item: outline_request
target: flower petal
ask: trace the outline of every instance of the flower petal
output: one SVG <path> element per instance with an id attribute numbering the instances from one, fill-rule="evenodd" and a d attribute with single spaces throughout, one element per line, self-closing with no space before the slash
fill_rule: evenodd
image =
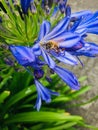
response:
<path id="1" fill-rule="evenodd" d="M 57 92 L 51 91 L 50 89 L 46 89 L 48 90 L 48 94 L 49 93 L 52 95 L 58 96 L 61 95 Z"/>
<path id="2" fill-rule="evenodd" d="M 67 33 L 64 35 L 63 35 L 60 37 L 53 39 L 53 40 L 58 42 L 58 46 L 61 47 L 65 48 L 69 48 L 73 46 L 79 42 L 81 38 L 78 34 L 67 32 L 69 33 Z"/>
<path id="3" fill-rule="evenodd" d="M 74 13 L 71 14 L 71 18 L 76 17 L 74 18 L 79 18 L 86 15 L 92 14 L 93 13 L 89 10 L 86 10 L 82 11 Z"/>
<path id="4" fill-rule="evenodd" d="M 57 3 L 59 4 L 59 8 L 62 14 L 63 13 L 65 12 L 67 0 L 61 0 Z"/>
<path id="5" fill-rule="evenodd" d="M 56 96 L 60 95 L 56 92 L 54 92 L 44 87 L 39 81 L 35 79 L 35 83 L 37 90 L 38 95 L 37 100 L 35 105 L 35 109 L 36 107 L 39 112 L 41 105 L 41 99 L 45 101 L 46 103 L 50 103 L 51 101 L 51 95 L 56 95 Z"/>
<path id="6" fill-rule="evenodd" d="M 90 57 L 94 57 L 98 56 L 98 45 L 93 43 L 89 43 L 85 42 L 84 47 L 83 47 L 75 52 L 73 54 L 77 56 L 81 56 L 82 55 Z"/>
<path id="7" fill-rule="evenodd" d="M 39 41 L 42 40 L 45 35 L 49 33 L 51 24 L 49 23 L 51 22 L 45 21 L 44 20 L 40 27 L 40 30 L 38 38 Z"/>
<path id="8" fill-rule="evenodd" d="M 49 66 L 52 70 L 55 66 L 55 63 L 46 51 L 42 48 L 41 47 L 43 57 L 45 61 Z"/>
<path id="9" fill-rule="evenodd" d="M 74 57 L 69 53 L 65 51 L 65 53 L 64 51 L 62 55 L 62 53 L 56 54 L 56 53 L 52 51 L 51 54 L 58 60 L 66 64 L 75 65 L 77 65 L 78 64 L 76 59 L 74 58 L 76 57 Z"/>
<path id="10" fill-rule="evenodd" d="M 52 30 L 47 36 L 46 35 L 44 39 L 48 40 L 54 38 L 61 33 L 66 30 L 66 29 L 68 25 L 70 20 L 69 17 L 64 17 Z"/>
<path id="11" fill-rule="evenodd" d="M 24 14 L 26 14 L 28 10 L 28 9 L 30 6 L 30 4 L 31 0 L 23 0 L 19 1 L 21 2 L 21 7 Z"/>
<path id="12" fill-rule="evenodd" d="M 38 93 L 38 94 L 35 106 L 33 107 L 37 109 L 37 111 L 39 111 L 42 103 L 40 93 Z"/>
<path id="13" fill-rule="evenodd" d="M 78 90 L 80 86 L 78 81 L 76 77 L 73 73 L 66 69 L 62 68 L 58 66 L 57 65 L 54 69 L 54 70 L 60 77 L 63 81 L 67 83 L 67 85 L 69 85 L 71 89 Z"/>
<path id="14" fill-rule="evenodd" d="M 35 56 L 31 48 L 30 47 L 20 46 L 16 46 L 12 45 L 8 48 L 10 48 L 10 50 L 15 58 L 16 58 L 20 65 L 21 64 L 23 66 L 28 66 L 34 62 L 35 62 Z"/>
<path id="15" fill-rule="evenodd" d="M 34 53 L 36 56 L 40 56 L 41 55 L 41 51 L 39 43 L 37 43 L 33 45 L 32 49 Z"/>
<path id="16" fill-rule="evenodd" d="M 79 28 L 78 30 L 77 28 L 75 32 L 79 34 L 81 36 L 85 35 L 88 31 L 88 29 L 86 28 Z"/>
<path id="17" fill-rule="evenodd" d="M 97 34 L 97 31 L 95 30 L 98 30 L 98 11 L 94 12 L 96 13 L 90 15 L 90 14 L 87 16 L 82 17 L 82 18 L 81 22 L 76 31 L 76 32 L 80 32 L 81 29 L 86 29 L 87 33 L 92 33 Z"/>
<path id="18" fill-rule="evenodd" d="M 70 30 L 72 32 L 74 32 L 79 25 L 81 21 L 81 18 L 75 22 L 74 23 Z"/>
<path id="19" fill-rule="evenodd" d="M 69 16 L 70 18 L 71 14 L 71 8 L 68 4 L 66 7 L 66 16 Z"/>

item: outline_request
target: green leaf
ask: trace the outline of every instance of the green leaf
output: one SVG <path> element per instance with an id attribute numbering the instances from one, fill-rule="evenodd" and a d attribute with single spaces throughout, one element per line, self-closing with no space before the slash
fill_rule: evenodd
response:
<path id="1" fill-rule="evenodd" d="M 3 103 L 6 98 L 10 95 L 10 91 L 5 91 L 1 93 L 0 96 L 0 103 Z"/>
<path id="2" fill-rule="evenodd" d="M 43 124 L 41 123 L 37 123 L 39 124 L 35 124 L 31 127 L 30 128 L 29 130 L 39 130 L 43 129 Z"/>
<path id="3" fill-rule="evenodd" d="M 1 129 L 3 130 L 8 130 L 8 127 L 4 127 L 4 128 Z"/>
<path id="4" fill-rule="evenodd" d="M 85 102 L 80 103 L 78 104 L 73 105 L 75 106 L 82 106 L 90 103 L 97 100 L 98 99 L 98 95 L 96 96 L 95 96 L 91 98 Z"/>
<path id="5" fill-rule="evenodd" d="M 5 78 L 4 78 L 0 84 L 0 89 L 5 85 L 8 80 L 12 78 L 13 77 L 9 76 Z"/>
<path id="6" fill-rule="evenodd" d="M 79 125 L 83 127 L 88 128 L 91 130 L 98 130 L 98 127 L 97 127 L 90 125 L 86 124 L 83 122 L 79 122 Z"/>
<path id="7" fill-rule="evenodd" d="M 11 97 L 7 102 L 5 105 L 5 111 L 11 107 L 11 106 L 15 104 L 22 99 L 31 94 L 35 92 L 35 88 L 33 84 L 32 86 L 29 87 L 24 89 L 16 94 L 12 96 Z"/>
<path id="8" fill-rule="evenodd" d="M 55 103 L 60 102 L 67 102 L 71 100 L 72 99 L 69 95 L 69 97 L 64 95 L 61 95 L 59 96 L 52 100 L 54 101 L 51 102 Z"/>
<path id="9" fill-rule="evenodd" d="M 78 79 L 80 83 L 81 82 L 82 82 L 86 80 L 87 78 L 87 76 L 83 76 Z"/>
<path id="10" fill-rule="evenodd" d="M 71 122 L 65 123 L 64 124 L 50 128 L 45 128 L 45 130 L 60 130 L 67 129 L 77 124 L 77 122 L 73 122 L 75 121 Z"/>
<path id="11" fill-rule="evenodd" d="M 65 113 L 61 113 L 49 112 L 24 112 L 26 113 L 22 113 L 14 115 L 11 117 L 10 117 L 7 119 L 5 121 L 6 124 L 18 122 L 47 122 L 62 121 L 66 121 L 64 122 L 68 121 L 72 121 L 77 122 L 80 120 L 83 120 L 82 117 L 78 116 L 66 115 Z"/>
<path id="12" fill-rule="evenodd" d="M 81 89 L 76 91 L 73 91 L 68 95 L 73 98 L 77 98 L 78 96 L 83 94 L 92 88 L 90 87 L 92 86 L 85 86 L 81 87 Z"/>
<path id="13" fill-rule="evenodd" d="M 14 23 L 15 25 L 15 18 L 9 7 L 4 0 L 2 0 L 2 3 L 7 12 L 7 13 L 9 17 L 13 24 Z"/>

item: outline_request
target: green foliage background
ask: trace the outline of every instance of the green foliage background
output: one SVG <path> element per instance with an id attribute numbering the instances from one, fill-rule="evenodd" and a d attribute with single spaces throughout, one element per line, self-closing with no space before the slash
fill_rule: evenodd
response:
<path id="1" fill-rule="evenodd" d="M 0 17 L 1 15 L 3 23 L 0 23 L 0 130 L 77 130 L 76 126 L 89 128 L 94 129 L 98 129 L 86 124 L 81 116 L 76 115 L 72 115 L 69 113 L 67 105 L 72 101 L 76 99 L 79 99 L 80 95 L 81 95 L 90 89 L 90 86 L 82 86 L 80 90 L 76 91 L 71 91 L 69 87 L 62 83 L 58 76 L 55 75 L 55 74 L 51 76 L 53 80 L 49 83 L 43 79 L 41 79 L 41 82 L 47 87 L 48 87 L 53 90 L 53 89 L 60 93 L 60 96 L 56 97 L 54 96 L 51 103 L 49 104 L 43 104 L 41 109 L 39 113 L 34 109 L 34 105 L 36 100 L 37 95 L 36 94 L 36 90 L 32 77 L 23 69 L 25 68 L 20 67 L 14 59 L 11 54 L 8 50 L 5 45 L 13 44 L 16 45 L 33 45 L 33 43 L 37 37 L 41 21 L 42 22 L 44 18 L 48 20 L 52 23 L 52 27 L 64 16 L 60 14 L 55 19 L 51 18 L 52 10 L 53 12 L 54 4 L 49 15 L 46 15 L 40 6 L 40 5 L 41 4 L 37 5 L 37 11 L 33 16 L 29 10 L 29 14 L 24 16 L 24 20 L 22 20 L 18 12 L 17 11 L 16 7 L 14 7 L 11 0 L 10 0 L 11 10 L 10 9 L 6 4 L 4 0 L 1 1 L 7 12 L 8 13 L 4 13 L 1 9 L 0 13 Z M 13 60 L 14 64 L 14 65 L 10 66 L 5 63 L 5 58 L 9 58 L 9 57 Z M 85 76 L 79 79 L 82 83 L 84 79 L 85 81 Z M 41 13 L 40 15 L 38 14 Z"/>

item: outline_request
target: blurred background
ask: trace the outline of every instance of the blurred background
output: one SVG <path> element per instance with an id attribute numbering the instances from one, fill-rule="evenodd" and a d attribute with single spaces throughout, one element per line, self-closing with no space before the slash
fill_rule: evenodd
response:
<path id="1" fill-rule="evenodd" d="M 86 79 L 85 84 L 89 84 L 91 86 L 91 90 L 86 93 L 83 95 L 82 96 L 83 99 L 81 100 L 84 102 L 93 97 L 97 95 L 98 95 L 98 58 L 92 59 L 94 58 L 85 58 L 87 57 L 83 58 L 82 56 L 81 60 L 83 61 L 84 65 L 84 66 L 83 68 L 80 64 L 80 66 L 77 66 L 73 68 L 73 67 L 71 68 L 72 70 L 78 77 L 83 76 L 87 76 L 87 81 Z M 89 104 L 82 106 L 78 108 L 78 107 L 74 109 L 73 107 L 73 113 L 71 110 L 71 113 L 82 115 L 86 120 L 89 124 L 93 125 L 98 127 L 98 100 L 95 100 L 97 101 L 92 102 Z M 98 0 L 87 0 L 89 1 L 83 0 L 69 0 L 68 2 L 69 4 L 72 8 L 72 12 L 83 10 L 89 10 L 89 9 L 93 11 L 94 11 L 98 10 Z M 88 39 L 88 41 L 94 41 L 92 42 L 98 43 L 98 36 L 92 35 L 90 35 Z M 87 130 L 86 128 L 85 130 Z"/>
<path id="2" fill-rule="evenodd" d="M 42 130 L 42 128 L 49 130 L 52 128 L 52 130 L 54 130 L 54 128 L 57 124 L 58 130 L 61 130 L 62 125 L 63 126 L 62 130 L 66 129 L 64 125 L 68 124 L 69 123 L 73 123 L 77 124 L 80 123 L 79 118 L 81 121 L 80 117 L 73 118 L 73 115 L 78 115 L 84 118 L 86 123 L 98 127 L 98 81 L 97 77 L 98 73 L 98 58 L 93 59 L 95 58 L 80 57 L 81 61 L 82 61 L 84 65 L 83 67 L 80 63 L 78 66 L 72 67 L 63 65 L 64 67 L 69 69 L 75 73 L 73 74 L 76 74 L 78 78 L 85 76 L 87 77 L 85 81 L 81 84 L 81 88 L 84 88 L 77 91 L 70 91 L 69 86 L 63 87 L 63 83 L 58 81 L 59 80 L 54 74 L 54 80 L 50 84 L 45 83 L 44 80 L 45 79 L 41 79 L 41 82 L 44 82 L 46 87 L 50 87 L 54 86 L 59 82 L 60 84 L 61 86 L 59 91 L 63 91 L 62 92 L 61 98 L 60 96 L 50 104 L 43 105 L 43 107 L 39 113 L 34 109 L 33 103 L 35 102 L 36 96 L 36 90 L 34 86 L 32 85 L 33 83 L 32 76 L 25 72 L 21 73 L 24 70 L 20 69 L 17 69 L 18 65 L 14 66 L 12 69 L 6 68 L 8 69 L 3 72 L 2 70 L 0 73 L 1 77 L 0 82 L 2 81 L 1 86 L 2 90 L 0 91 L 8 94 L 9 98 L 8 99 L 4 98 L 5 99 L 1 98 L 0 99 L 2 99 L 0 103 L 0 117 L 1 123 L 0 130 Z M 83 10 L 90 10 L 94 11 L 98 10 L 98 0 L 87 0 L 89 1 L 84 0 L 78 1 L 80 0 L 68 0 L 68 4 L 72 7 L 72 12 L 77 12 Z M 93 35 L 89 35 L 87 40 L 94 43 L 98 44 L 98 36 Z M 91 89 L 84 94 L 81 94 L 87 86 L 91 85 Z M 66 122 L 67 116 L 71 116 L 72 114 L 72 120 L 70 121 L 68 120 L 66 124 Z M 51 121 L 57 120 L 58 123 L 50 123 L 52 118 L 53 120 Z M 82 129 L 75 127 L 78 130 L 91 130 L 86 128 Z M 37 32 L 35 28 L 34 35 L 35 35 L 35 37 Z M 3 65 L 2 59 L 4 58 L 0 57 L 1 62 Z M 50 6 L 53 0 L 49 0 L 50 4 Z M 20 24 L 20 19 L 17 19 L 18 23 Z M 77 103 L 79 107 L 74 107 Z M 53 112 L 57 112 L 57 115 L 53 114 Z M 45 112 L 43 111 L 48 111 L 48 109 L 50 113 Z M 24 120 L 28 122 L 28 124 L 25 123 Z M 75 129 L 70 129 L 70 128 L 66 130 L 73 130 Z M 58 86 L 56 86 L 57 91 L 58 90 Z M 36 19 L 34 19 L 34 22 L 36 22 Z M 13 122 L 15 123 L 10 125 L 10 123 L 14 123 Z M 26 24 L 25 22 L 24 26 L 24 28 Z M 15 69 L 17 71 L 12 71 Z M 60 107 L 62 109 L 59 109 L 59 105 Z M 63 121 L 63 123 L 61 119 L 65 120 Z M 5 3 L 5 1 L 3 0 L 2 1 Z M 22 82 L 17 82 L 17 81 L 21 81 Z M 60 127 L 60 123 L 62 124 Z M 32 31 L 31 27 L 30 30 Z M 40 7 L 37 8 L 40 9 Z M 23 20 L 21 24 L 22 25 Z M 71 101 L 71 103 L 68 102 Z"/>

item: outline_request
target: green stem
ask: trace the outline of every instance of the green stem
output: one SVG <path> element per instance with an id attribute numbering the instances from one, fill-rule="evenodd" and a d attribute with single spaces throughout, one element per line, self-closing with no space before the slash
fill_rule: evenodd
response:
<path id="1" fill-rule="evenodd" d="M 29 40 L 27 30 L 27 19 L 25 14 L 24 16 L 25 28 L 26 40 L 28 41 Z"/>

